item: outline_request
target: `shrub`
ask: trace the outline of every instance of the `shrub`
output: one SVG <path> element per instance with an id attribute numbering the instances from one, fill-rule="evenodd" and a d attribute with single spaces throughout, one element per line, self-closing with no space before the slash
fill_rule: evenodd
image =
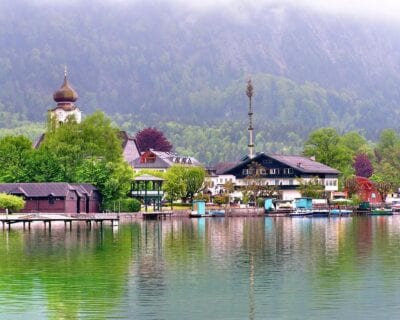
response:
<path id="1" fill-rule="evenodd" d="M 257 198 L 257 207 L 261 208 L 265 206 L 264 205 L 265 199 L 263 198 Z"/>
<path id="2" fill-rule="evenodd" d="M 25 204 L 25 202 L 21 197 L 0 193 L 0 208 L 7 209 L 10 211 L 8 212 L 13 212 L 18 211 L 24 208 Z"/>
<path id="3" fill-rule="evenodd" d="M 222 195 L 218 195 L 214 196 L 213 202 L 218 205 L 227 204 L 229 201 L 229 196 L 225 194 L 220 194 Z"/>
<path id="4" fill-rule="evenodd" d="M 141 204 L 139 200 L 132 198 L 130 198 L 120 199 L 121 203 L 121 212 L 139 212 L 141 208 Z"/>
<path id="5" fill-rule="evenodd" d="M 110 211 L 114 211 L 119 212 L 117 211 L 124 212 L 139 212 L 141 208 L 141 204 L 139 200 L 132 198 L 125 198 L 117 200 L 108 202 L 104 207 L 104 210 Z"/>

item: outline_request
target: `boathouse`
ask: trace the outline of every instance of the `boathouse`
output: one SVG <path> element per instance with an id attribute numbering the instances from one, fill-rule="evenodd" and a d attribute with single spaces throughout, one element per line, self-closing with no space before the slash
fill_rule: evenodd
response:
<path id="1" fill-rule="evenodd" d="M 0 192 L 22 197 L 26 202 L 25 207 L 19 212 L 30 213 L 64 213 L 68 214 L 87 213 L 95 213 L 100 211 L 100 205 L 101 197 L 99 192 L 92 184 L 62 183 L 6 183 L 0 185 Z M 0 208 L 0 212 L 5 211 Z"/>

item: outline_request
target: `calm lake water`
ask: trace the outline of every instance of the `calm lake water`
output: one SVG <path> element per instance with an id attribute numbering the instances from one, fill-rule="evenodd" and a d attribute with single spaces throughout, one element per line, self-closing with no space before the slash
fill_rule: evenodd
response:
<path id="1" fill-rule="evenodd" d="M 384 217 L 312 218 L 245 218 L 168 219 L 161 222 L 148 222 L 140 221 L 121 224 L 118 228 L 86 229 L 85 225 L 75 225 L 72 230 L 65 231 L 63 224 L 45 231 L 41 224 L 29 231 L 15 228 L 10 232 L 0 230 L 0 319 L 267 319 L 400 319 L 400 216 Z"/>

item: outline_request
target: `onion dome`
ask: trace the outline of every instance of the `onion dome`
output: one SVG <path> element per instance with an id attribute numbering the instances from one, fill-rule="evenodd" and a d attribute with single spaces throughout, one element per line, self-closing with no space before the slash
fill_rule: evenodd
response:
<path id="1" fill-rule="evenodd" d="M 72 88 L 68 82 L 67 77 L 67 72 L 65 69 L 64 77 L 64 81 L 62 85 L 58 90 L 54 92 L 53 97 L 53 98 L 57 103 L 64 102 L 69 102 L 73 103 L 74 102 L 78 99 L 78 95 L 76 91 Z"/>

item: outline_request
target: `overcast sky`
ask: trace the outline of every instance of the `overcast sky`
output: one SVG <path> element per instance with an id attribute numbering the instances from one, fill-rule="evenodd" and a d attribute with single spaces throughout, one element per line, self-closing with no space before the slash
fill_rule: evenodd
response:
<path id="1" fill-rule="evenodd" d="M 377 16 L 398 17 L 400 20 L 400 0 L 172 0 L 186 5 L 189 1 L 192 6 L 200 8 L 210 7 L 224 5 L 241 5 L 251 3 L 254 5 L 258 5 L 267 3 L 291 3 L 297 5 L 309 6 L 316 9 L 337 13 L 347 13 L 359 15 Z"/>
<path id="2" fill-rule="evenodd" d="M 223 6 L 235 9 L 248 6 L 250 4 L 257 6 L 267 4 L 279 4 L 290 3 L 296 6 L 307 6 L 315 9 L 333 13 L 341 13 L 359 16 L 365 16 L 375 18 L 389 18 L 398 22 L 400 21 L 400 0 L 101 0 L 105 2 L 121 3 L 132 2 L 142 2 L 157 1 L 162 2 L 166 1 L 178 3 L 183 6 L 189 6 L 193 8 L 204 10 Z M 84 0 L 30 0 L 38 3 L 71 2 L 75 2 L 86 1 Z"/>

